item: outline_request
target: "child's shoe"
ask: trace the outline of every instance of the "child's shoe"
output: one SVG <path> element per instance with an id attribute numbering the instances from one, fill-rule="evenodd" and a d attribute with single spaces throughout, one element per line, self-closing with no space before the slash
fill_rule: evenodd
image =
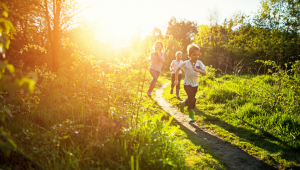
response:
<path id="1" fill-rule="evenodd" d="M 185 101 L 181 101 L 179 105 L 180 105 L 180 110 L 183 114 L 184 112 L 184 108 L 186 105 L 185 106 Z"/>
<path id="2" fill-rule="evenodd" d="M 173 88 L 171 88 L 170 93 L 171 94 L 173 94 Z"/>
<path id="3" fill-rule="evenodd" d="M 176 97 L 179 98 L 180 98 L 179 95 L 179 89 L 176 89 Z"/>
<path id="4" fill-rule="evenodd" d="M 191 109 L 189 111 L 189 122 L 195 122 L 194 117 L 194 111 L 195 110 Z"/>
<path id="5" fill-rule="evenodd" d="M 150 98 L 152 98 L 151 93 L 150 91 L 147 91 L 147 96 Z"/>

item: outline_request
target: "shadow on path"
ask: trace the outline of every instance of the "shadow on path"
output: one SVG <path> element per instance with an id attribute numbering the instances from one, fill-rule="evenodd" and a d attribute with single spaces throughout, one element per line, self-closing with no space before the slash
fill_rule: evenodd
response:
<path id="1" fill-rule="evenodd" d="M 279 156 L 284 159 L 289 160 L 295 161 L 300 158 L 299 157 L 299 147 L 298 149 L 291 146 L 285 143 L 285 142 L 266 131 L 251 124 L 243 120 L 241 121 L 254 129 L 259 130 L 259 134 L 255 134 L 253 130 L 249 130 L 245 128 L 237 127 L 229 124 L 223 121 L 216 117 L 206 114 L 198 109 L 196 107 L 195 112 L 196 114 L 204 116 L 206 121 L 212 124 L 215 124 L 243 139 L 250 142 L 254 145 L 270 152 L 270 153 L 274 153 L 279 151 L 279 149 L 281 153 Z M 270 161 L 275 164 L 278 164 L 274 159 L 270 158 Z M 236 117 L 236 119 L 240 119 L 241 118 Z M 276 141 L 276 143 L 274 142 L 270 142 L 272 141 Z"/>
<path id="2" fill-rule="evenodd" d="M 164 88 L 169 84 L 165 83 L 161 88 L 156 91 L 155 99 L 160 107 L 168 113 L 174 117 L 174 118 L 181 127 L 181 129 L 185 131 L 188 137 L 195 145 L 199 145 L 199 143 L 195 143 L 193 139 L 196 138 L 208 148 L 209 148 L 212 153 L 216 155 L 215 158 L 224 162 L 228 169 L 244 170 L 275 169 L 275 168 L 262 161 L 261 161 L 229 143 L 222 140 L 216 136 L 210 131 L 200 128 L 195 124 L 188 123 L 188 116 L 181 113 L 163 98 L 162 96 Z M 196 114 L 200 114 L 198 109 Z"/>

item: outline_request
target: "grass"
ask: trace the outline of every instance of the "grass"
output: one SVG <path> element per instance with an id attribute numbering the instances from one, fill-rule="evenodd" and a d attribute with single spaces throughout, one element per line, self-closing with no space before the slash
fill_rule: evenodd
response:
<path id="1" fill-rule="evenodd" d="M 270 165 L 279 169 L 299 169 L 300 165 L 299 152 L 299 140 L 295 131 L 299 128 L 298 123 L 300 122 L 297 114 L 285 114 L 279 111 L 280 107 L 273 109 L 272 111 L 268 110 L 268 106 L 264 98 L 268 93 L 265 89 L 272 89 L 272 79 L 263 77 L 248 77 L 246 78 L 226 75 L 213 80 L 204 78 L 199 79 L 200 85 L 196 97 L 197 99 L 195 120 L 204 128 L 208 128 L 212 130 L 224 140 L 240 148 L 259 159 L 264 161 Z M 169 95 L 170 85 L 164 90 L 164 98 L 174 105 L 178 105 L 178 99 L 173 95 Z M 182 87 L 180 92 L 180 96 L 183 100 L 186 96 Z M 267 80 L 271 84 L 265 84 Z M 262 90 L 258 90 L 259 86 Z M 187 110 L 184 114 L 188 114 Z"/>
<path id="2" fill-rule="evenodd" d="M 219 158 L 211 152 L 210 152 L 208 148 L 195 137 L 195 134 L 188 129 L 182 126 L 175 120 L 173 120 L 171 124 L 172 127 L 177 127 L 178 129 L 176 133 L 175 132 L 176 140 L 181 150 L 184 152 L 185 156 L 185 163 L 188 168 L 197 170 L 204 169 L 226 169 L 226 168 L 220 158 Z M 149 100 L 144 104 L 147 106 L 152 106 L 150 107 L 153 111 L 154 108 L 155 113 L 162 113 L 165 115 L 165 119 L 169 119 L 169 115 L 158 106 L 155 101 Z M 168 77 L 170 73 L 162 73 L 154 89 L 154 91 L 161 87 L 163 84 L 169 81 Z M 150 108 L 146 108 L 144 109 L 148 109 Z"/>
<path id="3" fill-rule="evenodd" d="M 65 82 L 66 76 L 59 77 L 59 80 L 53 79 L 40 84 L 38 96 L 38 102 L 30 112 L 22 112 L 14 115 L 12 119 L 5 121 L 2 129 L 7 133 L 1 136 L 15 142 L 16 146 L 10 153 L 11 157 L 0 154 L 1 168 L 18 167 L 25 169 L 149 169 L 149 167 L 156 169 L 226 169 L 221 161 L 208 151 L 205 146 L 198 142 L 187 129 L 183 129 L 175 122 L 157 105 L 155 101 L 148 98 L 145 93 L 151 78 L 149 74 L 146 74 L 146 81 L 143 88 L 143 95 L 139 99 L 140 93 L 137 89 L 141 90 L 142 84 L 138 85 L 137 81 L 141 76 L 139 71 L 132 70 L 128 79 L 122 79 L 124 88 L 118 91 L 120 83 L 109 84 L 121 78 L 110 74 L 104 87 L 92 79 L 91 84 L 87 83 L 83 86 L 76 76 L 70 78 Z M 162 75 L 155 88 L 160 87 L 165 80 Z M 49 88 L 57 95 L 44 95 L 49 93 Z M 108 87 L 106 92 L 101 89 Z M 105 107 L 110 102 L 110 108 Z"/>

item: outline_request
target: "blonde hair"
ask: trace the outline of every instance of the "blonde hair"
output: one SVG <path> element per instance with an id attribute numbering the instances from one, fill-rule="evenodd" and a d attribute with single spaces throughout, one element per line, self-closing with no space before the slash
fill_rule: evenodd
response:
<path id="1" fill-rule="evenodd" d="M 198 45 L 194 44 L 191 44 L 187 46 L 187 51 L 188 55 L 192 53 L 197 50 L 200 51 L 200 47 Z"/>
<path id="2" fill-rule="evenodd" d="M 176 57 L 178 54 L 182 54 L 182 52 L 181 51 L 177 51 L 175 55 Z"/>
<path id="3" fill-rule="evenodd" d="M 162 47 L 161 52 L 164 52 L 165 48 L 164 50 L 164 46 L 162 42 L 163 41 L 158 40 L 154 43 L 153 48 L 153 50 L 156 51 L 156 47 L 157 43 L 161 43 Z"/>

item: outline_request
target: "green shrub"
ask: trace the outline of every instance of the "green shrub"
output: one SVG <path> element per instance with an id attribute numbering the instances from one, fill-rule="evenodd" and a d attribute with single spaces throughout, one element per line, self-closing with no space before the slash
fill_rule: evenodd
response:
<path id="1" fill-rule="evenodd" d="M 221 77 L 223 80 L 231 80 L 235 78 L 235 77 L 236 76 L 227 74 Z"/>
<path id="2" fill-rule="evenodd" d="M 207 100 L 208 100 L 214 103 L 225 103 L 231 100 L 238 95 L 237 94 L 237 93 L 229 89 L 225 88 L 219 88 L 215 89 L 211 89 L 207 92 L 206 93 Z"/>
<path id="3" fill-rule="evenodd" d="M 258 107 L 254 105 L 252 104 L 254 103 L 246 103 L 246 104 L 237 109 L 237 111 L 236 112 L 238 116 L 239 114 L 239 117 L 244 118 L 249 118 L 261 115 L 262 113 L 263 115 L 263 110 Z"/>
<path id="4" fill-rule="evenodd" d="M 272 76 L 268 75 L 262 75 L 261 77 L 260 75 L 260 79 L 262 79 L 264 83 L 271 84 L 269 85 L 273 85 L 279 80 L 276 80 L 276 78 Z"/>

